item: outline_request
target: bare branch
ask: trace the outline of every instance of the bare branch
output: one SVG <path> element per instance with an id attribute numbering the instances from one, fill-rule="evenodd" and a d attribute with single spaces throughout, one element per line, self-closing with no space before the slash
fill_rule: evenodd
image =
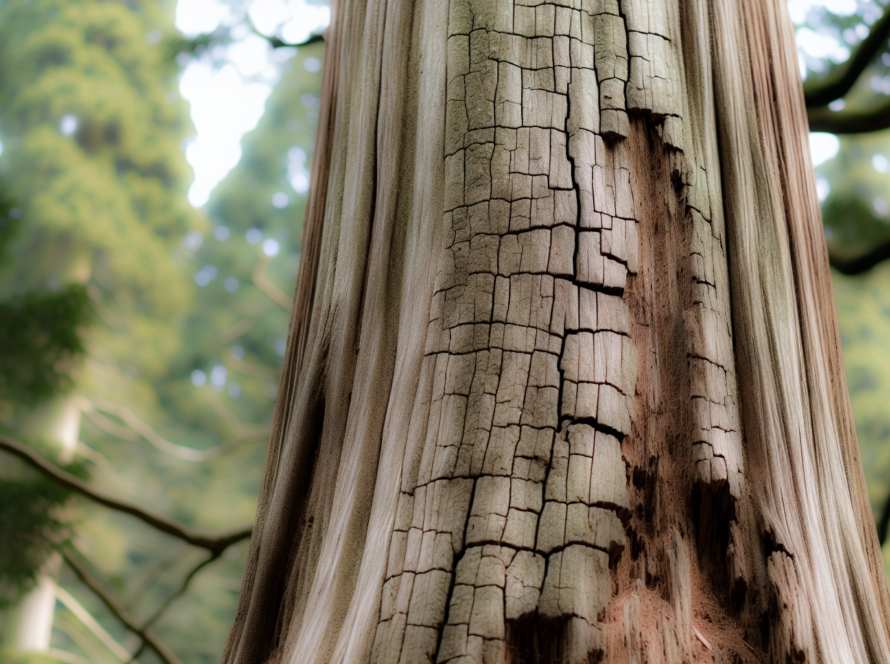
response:
<path id="1" fill-rule="evenodd" d="M 140 627 L 136 620 L 118 600 L 96 579 L 85 565 L 68 548 L 62 547 L 61 551 L 65 560 L 82 582 L 95 593 L 116 617 L 130 630 L 139 636 L 142 641 L 150 646 L 158 655 L 165 664 L 181 664 L 180 660 L 165 642 L 149 627 Z M 133 661 L 138 654 L 131 656 L 129 661 Z"/>
<path id="2" fill-rule="evenodd" d="M 186 576 L 178 589 L 169 594 L 144 624 L 144 628 L 149 628 L 155 623 L 174 600 L 184 594 L 193 578 L 205 567 L 219 558 L 222 552 L 211 554 L 192 569 Z"/>
<path id="3" fill-rule="evenodd" d="M 113 437 L 132 443 L 138 443 L 140 436 L 130 428 L 122 425 L 112 420 L 99 412 L 89 401 L 87 407 L 83 408 L 83 412 L 91 422 L 105 433 Z"/>
<path id="4" fill-rule="evenodd" d="M 259 313 L 243 319 L 228 329 L 224 331 L 215 339 L 215 343 L 219 345 L 225 345 L 237 339 L 247 333 L 255 326 L 259 319 Z M 269 305 L 271 309 L 273 305 Z"/>
<path id="5" fill-rule="evenodd" d="M 103 655 L 105 654 L 81 623 L 74 618 L 63 613 L 55 613 L 53 621 L 53 630 L 57 629 L 68 637 L 86 656 L 85 660 L 87 664 L 93 664 L 107 660 Z M 63 662 L 68 662 L 73 658 L 59 659 Z M 70 664 L 83 664 L 83 662 L 77 661 Z"/>
<path id="6" fill-rule="evenodd" d="M 143 629 L 148 629 L 160 618 L 172 602 L 184 593 L 187 589 L 191 581 L 201 570 L 212 562 L 218 559 L 221 554 L 211 554 L 191 570 L 185 578 L 178 589 L 170 593 L 143 625 Z M 146 644 L 144 640 L 141 645 L 133 655 L 130 661 L 134 663 L 144 650 Z"/>
<path id="7" fill-rule="evenodd" d="M 295 48 L 306 46 L 324 41 L 324 37 L 323 33 L 318 33 L 310 35 L 310 37 L 302 42 L 294 43 L 285 42 L 276 36 L 270 36 L 263 33 L 258 30 L 249 16 L 246 17 L 247 22 L 254 34 L 268 41 L 273 49 L 290 47 Z"/>
<path id="8" fill-rule="evenodd" d="M 238 436 L 210 449 L 202 450 L 181 445 L 171 442 L 160 435 L 149 425 L 142 420 L 129 408 L 105 399 L 94 398 L 91 407 L 119 417 L 129 428 L 124 427 L 105 418 L 106 424 L 96 422 L 100 427 L 125 440 L 134 440 L 126 434 L 134 433 L 141 437 L 163 452 L 184 460 L 194 462 L 203 462 L 215 459 L 229 451 L 239 443 L 253 436 L 243 435 Z M 94 420 L 95 413 L 86 412 Z"/>
<path id="9" fill-rule="evenodd" d="M 838 134 L 846 134 L 872 132 L 890 127 L 890 100 L 872 108 L 861 111 L 843 111 L 833 112 L 826 107 L 821 107 L 808 109 L 808 115 L 810 131 L 827 132 Z"/>
<path id="10" fill-rule="evenodd" d="M 92 664 L 89 660 L 73 653 L 51 647 L 47 652 L 50 657 L 66 664 Z"/>
<path id="11" fill-rule="evenodd" d="M 269 262 L 269 258 L 260 250 L 258 264 L 253 272 L 252 277 L 253 283 L 274 302 L 290 313 L 292 305 L 292 299 L 272 283 L 265 274 L 265 269 Z"/>
<path id="12" fill-rule="evenodd" d="M 310 36 L 309 38 L 302 42 L 292 43 L 285 42 L 278 37 L 265 35 L 254 30 L 255 33 L 268 41 L 273 48 L 284 48 L 288 47 L 297 48 L 307 46 L 316 43 L 323 42 L 324 38 L 323 34 L 315 34 Z"/>
<path id="13" fill-rule="evenodd" d="M 252 531 L 252 527 L 225 532 L 214 532 L 192 528 L 149 508 L 116 496 L 90 485 L 79 478 L 59 468 L 35 452 L 25 444 L 7 436 L 0 434 L 0 449 L 19 457 L 57 484 L 82 495 L 109 508 L 129 514 L 161 531 L 201 548 L 206 549 L 212 553 L 220 553 L 233 543 L 249 538 Z"/>
<path id="14" fill-rule="evenodd" d="M 111 478 L 119 485 L 125 481 L 123 477 L 116 471 L 112 465 L 104 455 L 86 444 L 82 440 L 78 440 L 77 453 L 93 463 Z"/>
<path id="15" fill-rule="evenodd" d="M 126 662 L 132 660 L 131 654 L 108 633 L 88 610 L 84 607 L 69 593 L 60 586 L 56 586 L 56 592 L 58 600 L 120 660 Z"/>
<path id="16" fill-rule="evenodd" d="M 850 276 L 864 273 L 871 269 L 880 263 L 890 258 L 890 242 L 883 244 L 864 254 L 855 258 L 842 258 L 829 253 L 829 257 L 831 266 L 843 274 Z"/>
<path id="17" fill-rule="evenodd" d="M 804 84 L 805 99 L 807 108 L 823 106 L 847 94 L 856 82 L 864 70 L 880 50 L 886 46 L 886 42 L 890 34 L 890 10 L 885 10 L 884 16 L 872 26 L 868 37 L 857 46 L 848 60 L 832 69 L 827 76 L 819 80 Z"/>
<path id="18" fill-rule="evenodd" d="M 149 566 L 142 579 L 131 593 L 132 597 L 128 603 L 128 608 L 135 611 L 136 604 L 143 596 L 146 589 L 158 580 L 158 576 L 175 561 L 181 559 L 187 550 L 187 545 L 181 542 L 179 546 L 175 547 L 168 556 L 157 561 Z"/>

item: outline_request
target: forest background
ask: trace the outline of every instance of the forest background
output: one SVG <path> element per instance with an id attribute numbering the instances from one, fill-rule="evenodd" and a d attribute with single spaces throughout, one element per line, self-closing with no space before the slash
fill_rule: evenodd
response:
<path id="1" fill-rule="evenodd" d="M 143 505 L 189 526 L 221 531 L 249 526 L 253 518 L 286 340 L 319 101 L 324 45 L 310 34 L 325 24 L 324 0 L 0 0 L 0 433 L 117 499 Z M 11 454 L 0 452 L 0 663 L 121 662 L 202 664 L 219 661 L 236 604 L 247 553 L 246 538 L 219 549 L 191 545 L 126 514 L 65 491 Z M 872 505 L 890 570 L 890 545 L 885 538 L 890 509 L 890 261 L 890 130 L 856 134 L 814 133 L 811 141 L 840 318 L 845 364 Z M 802 75 L 810 87 L 828 79 L 873 35 L 890 25 L 885 1 L 872 0 L 789 0 L 798 40 Z M 11 651 L 12 617 L 43 577 L 57 579 L 50 646 L 37 654 Z M 857 109 L 882 111 L 890 94 L 890 46 L 885 33 L 878 51 L 849 93 L 829 106 L 823 128 Z"/>

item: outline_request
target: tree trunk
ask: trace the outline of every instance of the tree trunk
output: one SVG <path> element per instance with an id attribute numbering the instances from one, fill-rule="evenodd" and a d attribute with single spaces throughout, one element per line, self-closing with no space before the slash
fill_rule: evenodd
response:
<path id="1" fill-rule="evenodd" d="M 806 118 L 790 21 L 780 0 L 340 0 L 329 31 L 323 107 L 289 346 L 248 569 L 225 663 L 613 662 L 888 662 L 888 595 L 846 393 L 827 259 L 808 149 Z"/>
<path id="2" fill-rule="evenodd" d="M 0 639 L 5 647 L 14 652 L 46 652 L 50 649 L 56 602 L 56 582 L 62 562 L 60 554 L 54 551 L 44 563 L 37 577 L 35 586 L 12 607 L 0 611 Z M 55 446 L 55 461 L 61 464 L 68 464 L 73 461 L 77 446 L 81 420 L 80 399 L 76 394 L 56 397 L 26 413 L 18 423 L 20 432 L 24 438 Z M 25 469 L 25 473 L 31 476 L 32 471 Z"/>

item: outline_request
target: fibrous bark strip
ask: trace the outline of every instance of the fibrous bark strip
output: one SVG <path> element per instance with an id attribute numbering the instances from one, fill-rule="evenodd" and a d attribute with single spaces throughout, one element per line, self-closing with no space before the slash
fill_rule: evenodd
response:
<path id="1" fill-rule="evenodd" d="M 344 0 L 336 6 L 331 30 L 321 146 L 285 376 L 245 587 L 225 662 L 499 663 L 503 662 L 887 661 L 886 596 L 850 424 L 827 283 L 827 259 L 814 231 L 819 222 L 808 162 L 803 106 L 783 4 L 775 0 L 367 0 Z"/>

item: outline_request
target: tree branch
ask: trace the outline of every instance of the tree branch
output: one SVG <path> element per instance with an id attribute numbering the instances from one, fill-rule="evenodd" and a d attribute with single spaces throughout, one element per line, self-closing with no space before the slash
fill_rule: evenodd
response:
<path id="1" fill-rule="evenodd" d="M 219 558 L 222 552 L 211 554 L 192 569 L 186 576 L 178 589 L 170 593 L 152 614 L 144 624 L 144 628 L 149 628 L 155 623 L 174 600 L 184 594 L 193 578 L 205 567 Z"/>
<path id="2" fill-rule="evenodd" d="M 184 460 L 194 462 L 206 462 L 217 458 L 224 454 L 240 443 L 253 436 L 247 435 L 238 436 L 212 448 L 203 450 L 177 444 L 166 439 L 158 433 L 126 407 L 108 400 L 96 397 L 90 405 L 93 409 L 106 412 L 119 417 L 128 427 L 123 427 L 110 420 L 105 424 L 98 422 L 96 424 L 112 434 L 125 440 L 134 440 L 125 434 L 132 433 L 144 439 L 161 451 Z M 95 413 L 88 410 L 86 415 L 95 421 Z M 115 433 L 114 429 L 123 429 Z"/>
<path id="3" fill-rule="evenodd" d="M 864 70 L 880 50 L 885 47 L 886 41 L 890 35 L 890 10 L 885 10 L 883 17 L 873 25 L 867 38 L 860 43 L 854 50 L 851 56 L 843 63 L 833 68 L 827 76 L 804 86 L 806 104 L 807 108 L 823 106 L 846 95 L 856 82 Z"/>
<path id="4" fill-rule="evenodd" d="M 67 664 L 92 664 L 89 660 L 76 654 L 55 648 L 49 648 L 47 654 L 54 659 Z"/>
<path id="5" fill-rule="evenodd" d="M 842 258 L 829 254 L 830 265 L 843 274 L 850 276 L 861 274 L 866 272 L 885 260 L 890 259 L 890 241 L 877 247 L 865 254 L 855 258 Z"/>
<path id="6" fill-rule="evenodd" d="M 843 111 L 833 112 L 824 106 L 808 109 L 808 115 L 810 131 L 819 132 L 828 132 L 838 134 L 846 134 L 872 132 L 890 127 L 890 101 L 886 101 L 880 105 L 863 111 Z"/>
<path id="7" fill-rule="evenodd" d="M 117 483 L 119 484 L 125 481 L 115 469 L 104 455 L 86 444 L 82 440 L 78 440 L 77 450 L 77 454 L 92 462 L 103 471 Z"/>
<path id="8" fill-rule="evenodd" d="M 304 41 L 297 43 L 291 43 L 285 42 L 278 37 L 265 35 L 254 29 L 255 34 L 267 40 L 274 49 L 288 47 L 297 48 L 307 46 L 316 43 L 323 42 L 324 38 L 323 34 L 314 34 Z"/>
<path id="9" fill-rule="evenodd" d="M 306 46 L 324 41 L 324 37 L 323 33 L 319 33 L 313 34 L 303 42 L 295 43 L 288 43 L 275 36 L 270 36 L 258 31 L 249 15 L 245 17 L 250 28 L 256 35 L 268 41 L 273 49 L 290 47 L 295 48 Z"/>
<path id="10" fill-rule="evenodd" d="M 187 550 L 187 545 L 180 542 L 180 546 L 173 548 L 167 557 L 159 559 L 149 566 L 139 583 L 135 585 L 135 589 L 130 594 L 131 598 L 126 605 L 129 610 L 134 611 L 138 601 L 143 598 L 146 589 L 158 580 L 157 576 L 175 561 L 182 558 Z"/>
<path id="11" fill-rule="evenodd" d="M 890 496 L 888 496 L 886 500 L 880 517 L 876 525 L 878 533 L 879 541 L 882 546 L 886 541 L 888 531 L 888 527 L 890 527 Z"/>
<path id="12" fill-rule="evenodd" d="M 292 305 L 292 298 L 289 297 L 269 280 L 265 273 L 265 269 L 269 262 L 269 258 L 261 251 L 259 251 L 259 260 L 252 274 L 253 282 L 264 294 L 290 314 Z"/>
<path id="13" fill-rule="evenodd" d="M 59 468 L 45 459 L 23 443 L 0 433 L 0 449 L 17 456 L 57 484 L 82 495 L 109 508 L 129 514 L 161 531 L 201 548 L 206 549 L 212 553 L 220 553 L 234 543 L 250 537 L 253 527 L 224 532 L 215 532 L 192 528 L 149 508 L 116 496 L 90 485 L 79 478 Z"/>
<path id="14" fill-rule="evenodd" d="M 57 629 L 68 637 L 75 644 L 81 649 L 86 656 L 86 664 L 93 664 L 97 662 L 108 662 L 107 657 L 103 657 L 106 653 L 91 639 L 88 631 L 77 621 L 72 617 L 62 614 L 55 613 L 53 621 L 53 629 Z M 84 664 L 81 662 L 73 662 L 70 664 Z M 65 662 L 71 658 L 59 660 Z"/>
<path id="15" fill-rule="evenodd" d="M 215 345 L 225 345 L 237 339 L 245 334 L 255 326 L 259 319 L 259 314 L 246 317 L 230 328 L 220 333 L 214 341 Z M 275 308 L 270 303 L 270 309 Z"/>
<path id="16" fill-rule="evenodd" d="M 132 661 L 131 654 L 111 636 L 93 616 L 69 593 L 60 586 L 56 586 L 56 595 L 59 601 L 94 635 L 119 659 L 123 662 Z"/>
<path id="17" fill-rule="evenodd" d="M 218 559 L 221 554 L 212 554 L 200 563 L 187 575 L 178 589 L 169 594 L 156 610 L 144 624 L 142 629 L 148 629 L 160 618 L 163 613 L 176 598 L 180 596 L 186 591 L 189 584 L 199 571 L 212 562 Z M 141 655 L 145 648 L 146 642 L 143 640 L 140 646 L 133 655 L 130 661 L 133 662 Z"/>
<path id="18" fill-rule="evenodd" d="M 87 406 L 82 411 L 93 424 L 107 434 L 115 438 L 129 442 L 134 444 L 139 442 L 140 436 L 130 427 L 124 426 L 114 421 L 102 414 L 91 403 L 87 402 Z"/>
<path id="19" fill-rule="evenodd" d="M 65 560 L 82 582 L 95 593 L 116 617 L 131 631 L 138 635 L 142 641 L 150 646 L 166 664 L 181 664 L 180 660 L 165 642 L 158 637 L 151 627 L 140 627 L 135 619 L 126 609 L 92 574 L 82 562 L 65 547 L 60 550 Z M 138 654 L 128 660 L 133 661 Z"/>

